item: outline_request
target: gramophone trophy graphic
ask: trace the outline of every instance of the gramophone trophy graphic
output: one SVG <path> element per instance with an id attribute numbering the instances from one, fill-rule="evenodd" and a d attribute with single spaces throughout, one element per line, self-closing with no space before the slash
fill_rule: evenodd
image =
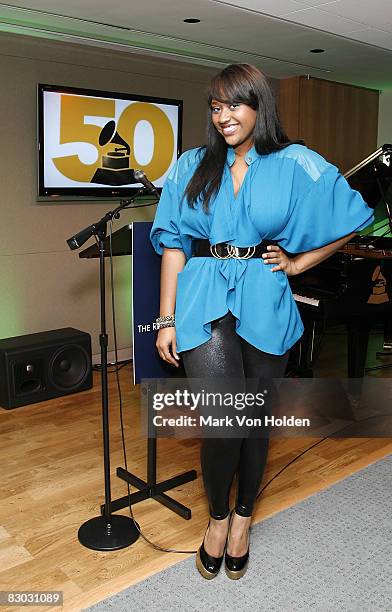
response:
<path id="1" fill-rule="evenodd" d="M 102 155 L 101 167 L 97 169 L 93 177 L 90 182 L 113 186 L 119 186 L 137 183 L 134 177 L 134 170 L 129 168 L 130 160 L 130 146 L 119 134 L 116 130 L 116 124 L 114 120 L 110 120 L 102 129 L 99 138 L 99 145 L 103 147 L 108 144 L 119 145 Z"/>

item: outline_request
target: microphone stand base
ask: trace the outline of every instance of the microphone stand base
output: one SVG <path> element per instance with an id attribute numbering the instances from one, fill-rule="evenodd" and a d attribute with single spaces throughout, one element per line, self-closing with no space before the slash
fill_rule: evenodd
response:
<path id="1" fill-rule="evenodd" d="M 139 538 L 140 534 L 133 519 L 129 517 L 121 515 L 111 515 L 109 524 L 105 516 L 98 516 L 90 519 L 81 525 L 78 532 L 78 538 L 80 543 L 84 546 L 90 549 L 100 551 L 110 551 L 117 550 L 128 547 L 132 544 Z"/>

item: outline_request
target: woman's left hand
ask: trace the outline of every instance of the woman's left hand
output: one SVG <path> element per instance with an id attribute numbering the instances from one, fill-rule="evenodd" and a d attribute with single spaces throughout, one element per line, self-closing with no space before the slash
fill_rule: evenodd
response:
<path id="1" fill-rule="evenodd" d="M 271 267 L 271 272 L 282 270 L 289 276 L 295 275 L 300 273 L 300 272 L 296 265 L 295 258 L 289 258 L 282 250 L 278 245 L 274 245 L 267 246 L 268 253 L 263 253 L 262 256 L 264 260 L 264 264 L 276 264 L 272 269 Z"/>

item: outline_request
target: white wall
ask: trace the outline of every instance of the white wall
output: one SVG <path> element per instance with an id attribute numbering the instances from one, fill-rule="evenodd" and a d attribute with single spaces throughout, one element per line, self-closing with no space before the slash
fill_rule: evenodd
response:
<path id="1" fill-rule="evenodd" d="M 379 109 L 378 132 L 378 146 L 392 143 L 392 88 L 382 90 L 380 95 L 379 102 Z"/>

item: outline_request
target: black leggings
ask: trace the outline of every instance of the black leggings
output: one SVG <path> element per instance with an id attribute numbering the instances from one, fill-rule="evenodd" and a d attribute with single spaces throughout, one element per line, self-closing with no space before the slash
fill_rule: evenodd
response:
<path id="1" fill-rule="evenodd" d="M 203 438 L 201 445 L 201 465 L 203 480 L 209 503 L 210 515 L 216 519 L 224 519 L 229 513 L 229 495 L 234 476 L 237 470 L 238 478 L 236 513 L 245 516 L 251 516 L 266 464 L 269 441 L 264 429 L 253 427 L 246 438 Z M 260 379 L 283 378 L 289 355 L 289 351 L 282 355 L 275 355 L 263 352 L 247 342 L 235 332 L 235 317 L 229 312 L 223 317 L 211 323 L 212 335 L 210 340 L 195 348 L 181 353 L 187 378 L 247 378 Z"/>

